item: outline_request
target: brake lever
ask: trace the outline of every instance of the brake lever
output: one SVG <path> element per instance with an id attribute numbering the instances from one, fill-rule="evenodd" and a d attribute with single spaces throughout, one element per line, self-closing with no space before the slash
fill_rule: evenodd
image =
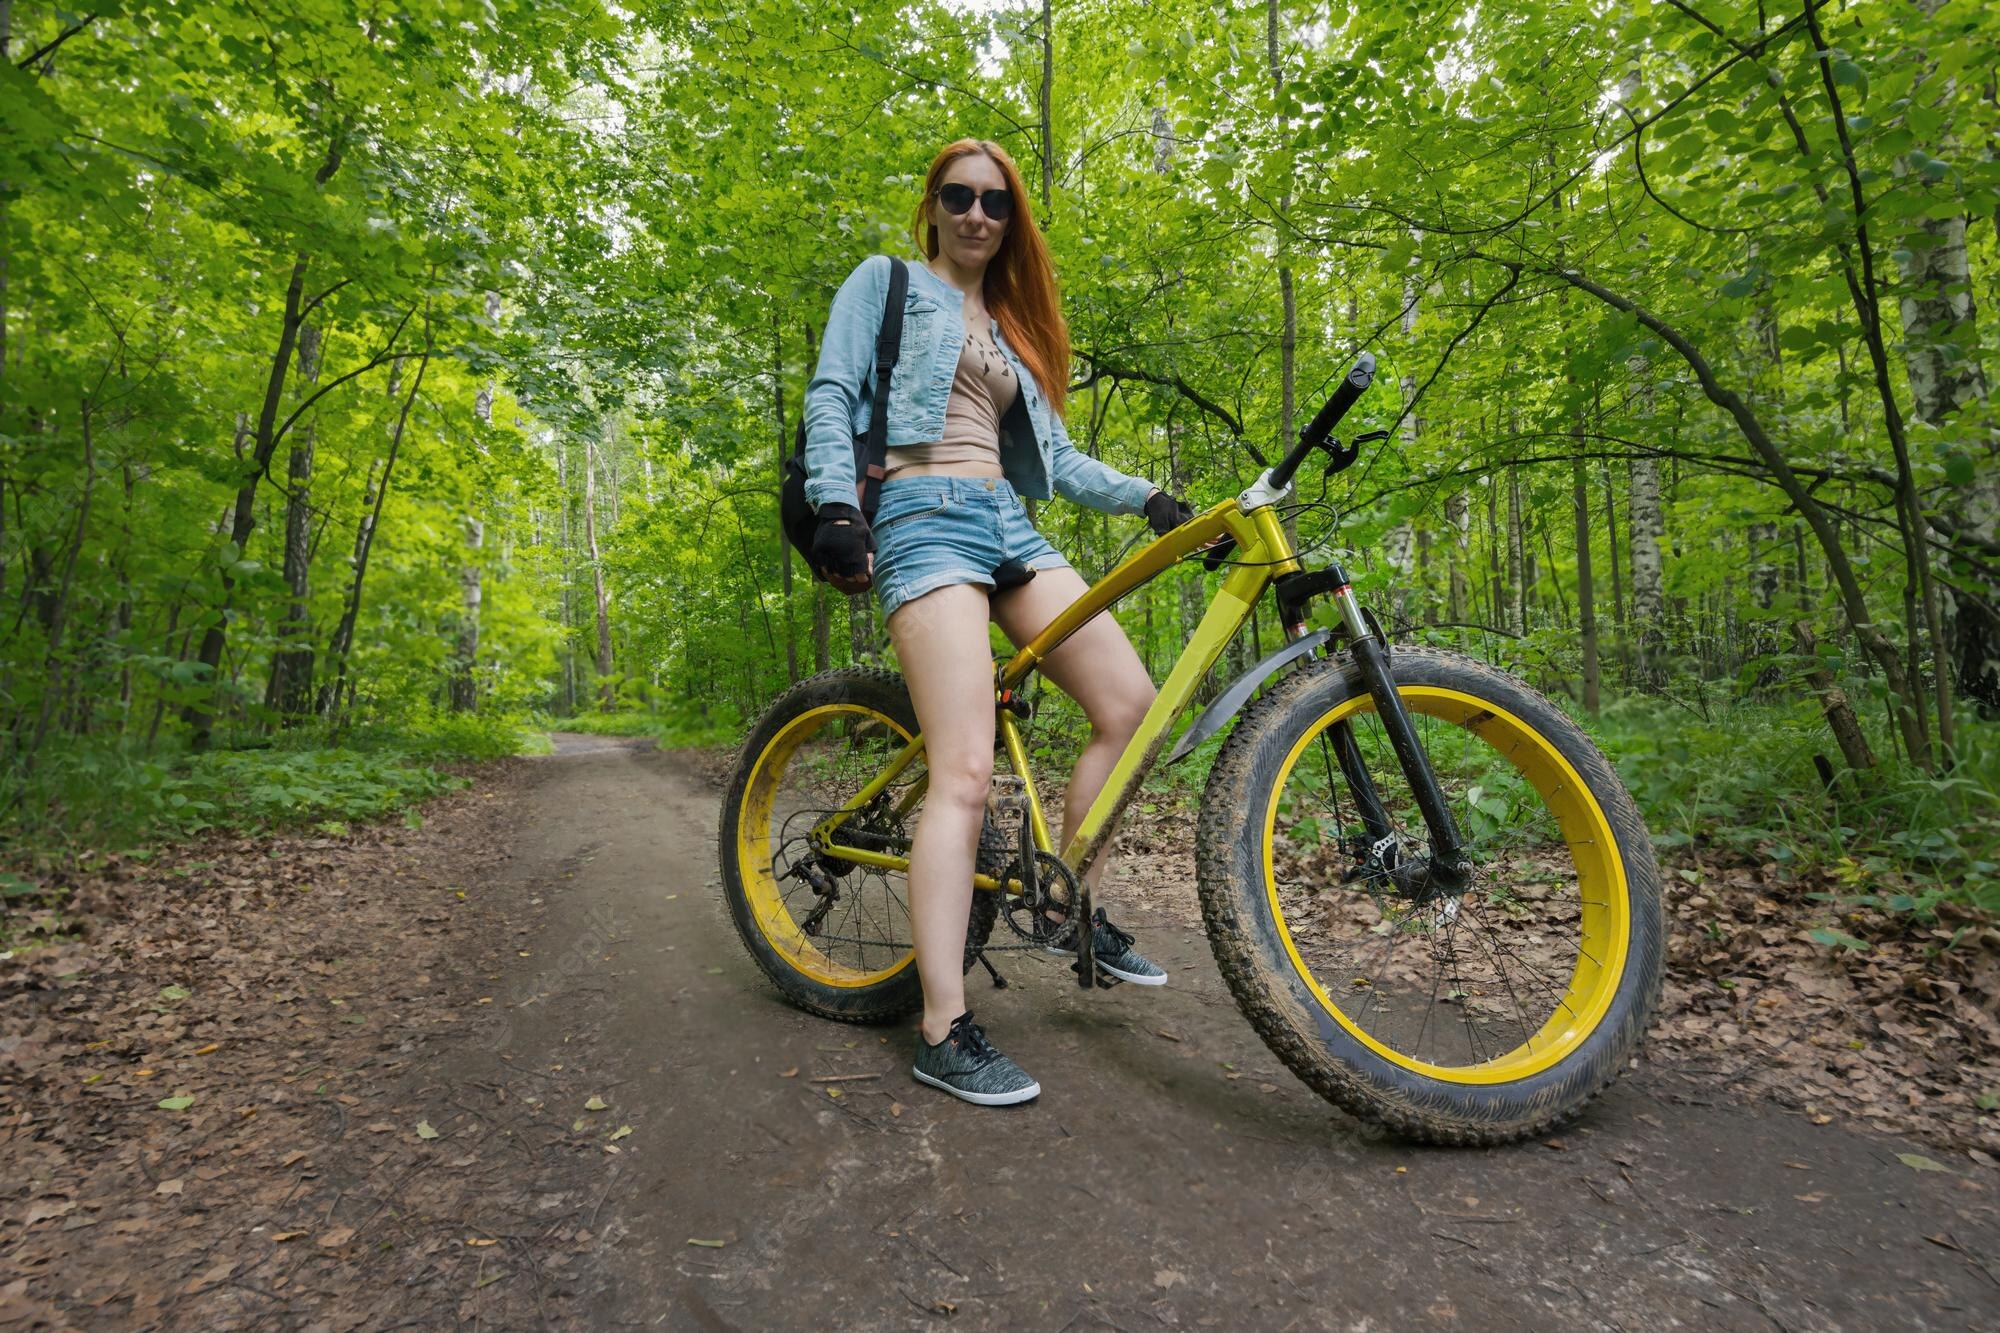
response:
<path id="1" fill-rule="evenodd" d="M 1388 430 L 1373 430 L 1357 436 L 1345 446 L 1339 446 L 1337 441 L 1328 440 L 1323 446 L 1331 458 L 1322 474 L 1324 480 L 1352 465 L 1357 459 L 1362 446 L 1391 438 Z"/>

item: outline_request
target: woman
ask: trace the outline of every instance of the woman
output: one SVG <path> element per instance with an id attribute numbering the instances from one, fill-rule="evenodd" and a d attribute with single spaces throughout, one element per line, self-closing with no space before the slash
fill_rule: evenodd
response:
<path id="1" fill-rule="evenodd" d="M 914 1076 L 977 1105 L 1011 1104 L 1038 1096 L 1039 1084 L 992 1046 L 965 1007 L 962 965 L 976 853 L 992 773 L 995 717 L 988 620 L 1023 645 L 1087 590 L 1084 581 L 1030 523 L 1020 495 L 1046 499 L 1052 491 L 1111 514 L 1141 514 L 1162 534 L 1192 516 L 1181 502 L 1074 449 L 1062 425 L 1070 345 L 1050 262 L 1015 165 L 996 143 L 966 139 L 946 147 L 930 166 L 911 232 L 927 262 L 910 266 L 901 349 L 891 381 L 886 468 L 872 530 L 854 504 L 852 436 L 867 425 L 876 340 L 891 267 L 886 255 L 864 260 L 837 292 L 805 403 L 807 494 L 819 518 L 812 560 L 843 592 L 876 588 L 926 742 L 929 785 L 911 847 L 908 883 L 916 960 L 925 996 Z M 1064 843 L 1093 801 L 1153 699 L 1154 685 L 1120 625 L 1104 613 L 1076 632 L 1040 665 L 1044 674 L 1084 708 L 1092 733 L 1071 777 L 1064 814 Z M 1093 924 L 1097 964 L 1113 977 L 1143 985 L 1163 985 L 1166 975 L 1099 913 Z M 1101 855 L 1086 877 L 1095 886 L 1108 859 Z"/>

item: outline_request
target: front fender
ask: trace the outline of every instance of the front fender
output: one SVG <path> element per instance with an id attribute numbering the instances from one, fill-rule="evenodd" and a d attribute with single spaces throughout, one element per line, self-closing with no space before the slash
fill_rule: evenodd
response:
<path id="1" fill-rule="evenodd" d="M 1186 730 L 1164 761 L 1173 763 L 1219 732 L 1246 703 L 1267 678 L 1286 665 L 1314 652 L 1331 639 L 1333 631 L 1321 628 L 1290 642 L 1256 662 L 1216 697 L 1193 725 Z"/>

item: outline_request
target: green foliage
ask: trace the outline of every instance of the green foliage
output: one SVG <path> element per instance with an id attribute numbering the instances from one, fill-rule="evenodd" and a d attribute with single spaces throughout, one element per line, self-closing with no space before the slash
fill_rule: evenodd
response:
<path id="1" fill-rule="evenodd" d="M 744 723 L 735 710 L 727 705 L 708 711 L 691 708 L 641 712 L 633 711 L 584 713 L 566 717 L 548 719 L 543 725 L 547 731 L 609 736 L 653 738 L 663 748 L 721 746 L 734 745 L 740 738 Z"/>
<path id="2" fill-rule="evenodd" d="M 1840 773 L 1831 792 L 1821 780 L 1813 759 L 1831 748 L 1823 726 L 1810 706 L 1738 703 L 1710 718 L 1643 699 L 1626 699 L 1608 707 L 1593 729 L 1638 802 L 1658 847 L 1669 849 L 1699 843 L 1792 865 L 1839 868 L 1859 886 L 1889 885 L 1876 896 L 1894 910 L 1927 911 L 1935 892 L 1988 907 L 2000 907 L 2000 824 L 1991 815 L 2000 805 L 2000 730 L 1988 725 L 1969 728 L 1955 771 L 1940 777 L 1891 760 L 1869 774 Z"/>
<path id="3" fill-rule="evenodd" d="M 526 738 L 518 723 L 501 718 L 419 713 L 399 729 L 378 727 L 356 733 L 337 746 L 317 733 L 293 733 L 264 748 L 162 756 L 109 745 L 65 747 L 14 790 L 0 825 L 0 839 L 11 844 L 18 862 L 59 863 L 215 829 L 259 830 L 313 823 L 335 837 L 347 833 L 347 823 L 406 814 L 425 798 L 464 785 L 465 779 L 441 767 L 521 752 Z"/>

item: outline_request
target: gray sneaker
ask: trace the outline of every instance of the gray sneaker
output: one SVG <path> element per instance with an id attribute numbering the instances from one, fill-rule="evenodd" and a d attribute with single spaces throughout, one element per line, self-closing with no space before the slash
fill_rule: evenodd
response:
<path id="1" fill-rule="evenodd" d="M 1108 921 L 1100 907 L 1094 914 L 1093 953 L 1097 969 L 1120 980 L 1146 986 L 1166 985 L 1167 975 L 1164 969 L 1138 953 L 1134 947 L 1134 937 Z M 1060 956 L 1074 956 L 1074 948 L 1050 947 L 1045 951 Z"/>
<path id="2" fill-rule="evenodd" d="M 1042 1089 L 1016 1063 L 992 1047 L 968 1010 L 954 1021 L 946 1038 L 933 1046 L 919 1035 L 918 1050 L 912 1069 L 914 1078 L 974 1104 L 986 1106 L 1010 1105 L 1036 1098 Z"/>

